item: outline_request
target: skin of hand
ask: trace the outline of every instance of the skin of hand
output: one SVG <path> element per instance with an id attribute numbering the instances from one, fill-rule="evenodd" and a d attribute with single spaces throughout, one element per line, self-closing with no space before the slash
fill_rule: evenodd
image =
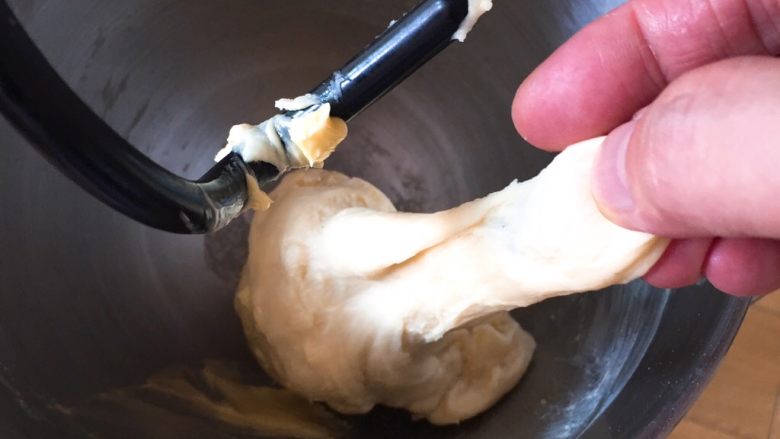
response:
<path id="1" fill-rule="evenodd" d="M 718 288 L 734 295 L 760 295 L 780 288 L 780 58 L 780 0 L 633 0 L 604 16 L 577 33 L 527 78 L 517 91 L 511 112 L 516 128 L 532 144 L 553 152 L 577 141 L 609 133 L 593 176 L 594 194 L 604 215 L 622 226 L 676 239 L 645 279 L 652 284 L 664 288 L 682 287 L 705 276 Z"/>

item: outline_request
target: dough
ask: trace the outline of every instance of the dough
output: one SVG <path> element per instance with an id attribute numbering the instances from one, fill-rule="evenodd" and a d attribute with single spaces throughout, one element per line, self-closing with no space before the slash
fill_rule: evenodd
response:
<path id="1" fill-rule="evenodd" d="M 537 177 L 447 211 L 430 214 L 397 213 L 389 200 L 377 189 L 365 181 L 318 169 L 293 172 L 272 192 L 273 208 L 256 214 L 251 228 L 249 255 L 237 293 L 236 306 L 253 352 L 268 372 L 282 384 L 314 401 L 323 401 L 343 413 L 364 413 L 377 404 L 403 408 L 436 424 L 456 423 L 488 408 L 517 383 L 528 366 L 534 347 L 534 341 L 505 311 L 555 296 L 598 289 L 639 278 L 657 261 L 667 244 L 667 240 L 621 228 L 602 217 L 590 193 L 590 172 L 603 139 L 595 139 L 567 148 Z"/>
<path id="2" fill-rule="evenodd" d="M 295 115 L 279 114 L 257 125 L 241 124 L 233 126 L 229 133 L 226 146 L 216 154 L 214 161 L 218 162 L 232 152 L 239 154 L 245 162 L 266 162 L 276 167 L 281 174 L 291 169 L 315 167 L 320 169 L 326 160 L 347 135 L 348 129 L 346 123 L 342 119 L 330 116 L 330 103 L 322 104 L 315 95 L 308 94 L 292 99 L 278 99 L 275 106 L 282 111 L 301 111 Z M 254 176 L 247 175 L 248 198 L 246 207 L 259 211 L 268 209 L 272 203 L 271 199 L 260 187 Z"/>
<path id="3" fill-rule="evenodd" d="M 241 124 L 233 126 L 230 130 L 226 146 L 216 154 L 215 161 L 219 161 L 232 152 L 239 153 L 245 162 L 264 162 L 272 164 L 282 173 L 290 169 L 314 167 L 319 168 L 346 136 L 348 131 L 346 123 L 342 119 L 330 116 L 331 107 L 329 103 L 320 104 L 313 95 L 308 94 L 294 99 L 281 99 L 277 101 L 277 107 L 282 110 L 305 110 L 300 114 L 290 116 L 286 114 L 279 114 L 257 125 Z"/>
<path id="4" fill-rule="evenodd" d="M 464 42 L 468 34 L 473 28 L 482 15 L 491 10 L 493 5 L 492 0 L 469 0 L 468 5 L 468 13 L 466 17 L 454 34 L 453 34 L 452 39 Z"/>
<path id="5" fill-rule="evenodd" d="M 289 98 L 284 98 L 278 99 L 275 103 L 275 107 L 284 111 L 296 111 L 317 105 L 321 103 L 320 99 L 316 95 L 308 93 L 291 99 Z"/>

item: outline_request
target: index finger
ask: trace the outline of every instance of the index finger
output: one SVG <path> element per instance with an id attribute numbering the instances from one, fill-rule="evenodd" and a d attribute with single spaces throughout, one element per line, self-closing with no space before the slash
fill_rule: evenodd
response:
<path id="1" fill-rule="evenodd" d="M 780 2 L 760 0 L 634 0 L 616 9 L 583 29 L 562 46 L 530 75 L 519 88 L 512 106 L 512 117 L 519 132 L 531 143 L 543 149 L 554 151 L 581 140 L 605 134 L 630 118 L 641 108 L 651 103 L 669 82 L 689 70 L 728 57 L 752 54 L 780 54 Z"/>

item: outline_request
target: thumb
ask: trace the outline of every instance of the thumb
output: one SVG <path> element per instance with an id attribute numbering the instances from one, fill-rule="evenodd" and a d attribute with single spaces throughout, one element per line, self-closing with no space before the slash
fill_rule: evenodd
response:
<path id="1" fill-rule="evenodd" d="M 722 61 L 692 71 L 676 80 L 644 111 L 633 121 L 613 131 L 605 141 L 593 175 L 594 195 L 603 213 L 613 221 L 625 227 L 674 238 L 711 236 L 780 238 L 780 59 L 765 57 L 745 57 Z"/>

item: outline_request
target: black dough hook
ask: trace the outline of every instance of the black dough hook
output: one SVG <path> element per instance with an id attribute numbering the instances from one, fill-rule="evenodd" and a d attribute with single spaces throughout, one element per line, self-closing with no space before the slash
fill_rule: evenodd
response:
<path id="1" fill-rule="evenodd" d="M 77 96 L 56 72 L 28 35 L 6 1 L 0 1 L 0 111 L 32 144 L 39 152 L 77 184 L 113 208 L 146 225 L 170 232 L 187 234 L 206 233 L 220 229 L 242 212 L 248 200 L 246 174 L 253 174 L 261 185 L 277 178 L 280 171 L 268 163 L 246 163 L 235 153 L 229 154 L 198 180 L 192 181 L 176 175 L 158 165 L 136 149 L 110 127 Z M 382 33 L 359 54 L 312 91 L 323 102 L 331 103 L 331 114 L 348 121 L 398 84 L 447 46 L 468 13 L 468 0 L 425 0 Z"/>

